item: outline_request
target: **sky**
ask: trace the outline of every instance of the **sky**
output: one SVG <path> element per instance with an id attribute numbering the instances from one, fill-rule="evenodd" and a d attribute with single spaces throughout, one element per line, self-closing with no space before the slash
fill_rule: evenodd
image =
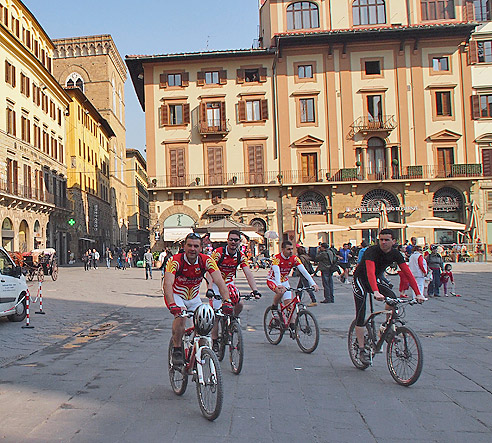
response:
<path id="1" fill-rule="evenodd" d="M 139 0 L 135 1 L 121 0 L 87 0 L 80 2 L 61 0 L 23 0 L 24 4 L 33 14 L 51 39 L 104 34 L 111 34 L 123 61 L 126 55 L 146 55 L 209 50 L 250 48 L 258 33 L 258 0 Z M 145 135 L 144 114 L 136 96 L 129 74 L 125 87 L 126 123 L 126 147 L 140 149 L 145 156 Z"/>

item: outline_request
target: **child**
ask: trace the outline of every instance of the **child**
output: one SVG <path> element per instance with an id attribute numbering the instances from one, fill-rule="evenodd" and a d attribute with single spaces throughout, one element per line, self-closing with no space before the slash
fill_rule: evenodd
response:
<path id="1" fill-rule="evenodd" d="M 448 297 L 447 289 L 447 285 L 450 280 L 454 285 L 454 279 L 453 275 L 451 271 L 452 269 L 452 265 L 450 264 L 446 264 L 444 268 L 444 272 L 441 273 L 440 280 L 444 290 L 444 296 Z"/>

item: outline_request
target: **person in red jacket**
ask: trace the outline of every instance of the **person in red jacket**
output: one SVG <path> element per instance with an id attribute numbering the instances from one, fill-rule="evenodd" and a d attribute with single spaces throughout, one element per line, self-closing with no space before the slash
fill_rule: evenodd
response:
<path id="1" fill-rule="evenodd" d="M 353 289 L 356 308 L 356 326 L 355 330 L 359 347 L 359 357 L 362 362 L 366 364 L 370 364 L 370 358 L 364 347 L 364 340 L 366 304 L 367 293 L 374 294 L 376 300 L 383 301 L 387 297 L 395 297 L 395 294 L 385 285 L 378 282 L 376 276 L 380 275 L 392 263 L 396 262 L 416 295 L 416 300 L 421 303 L 427 299 L 420 293 L 417 283 L 404 258 L 400 252 L 394 248 L 396 241 L 392 229 L 384 229 L 380 231 L 378 244 L 367 249 L 361 261 L 354 272 Z"/>

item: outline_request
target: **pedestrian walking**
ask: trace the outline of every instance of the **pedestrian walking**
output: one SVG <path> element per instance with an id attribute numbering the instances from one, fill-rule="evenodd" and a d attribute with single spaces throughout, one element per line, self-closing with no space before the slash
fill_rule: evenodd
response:
<path id="1" fill-rule="evenodd" d="M 363 240 L 360 245 L 361 247 L 358 253 L 358 256 L 357 263 L 360 263 L 362 259 L 364 253 L 368 248 L 368 243 L 364 240 Z"/>
<path id="2" fill-rule="evenodd" d="M 316 257 L 316 262 L 318 262 L 318 268 L 321 272 L 323 288 L 324 288 L 324 298 L 320 303 L 334 303 L 334 296 L 333 273 L 337 265 L 336 262 L 336 257 L 332 250 L 328 247 L 330 246 L 326 243 L 321 243 L 318 253 Z"/>
<path id="3" fill-rule="evenodd" d="M 348 243 L 344 243 L 342 248 L 338 251 L 339 261 L 339 266 L 343 269 L 343 273 L 340 278 L 341 282 L 349 284 L 349 269 L 350 267 L 349 260 L 352 256 Z"/>
<path id="4" fill-rule="evenodd" d="M 416 280 L 418 288 L 421 294 L 423 294 L 425 281 L 425 278 L 428 272 L 428 268 L 426 260 L 424 260 L 421 246 L 413 245 L 412 252 L 409 259 L 409 267 Z M 412 289 L 413 298 L 415 299 L 415 293 Z"/>
<path id="5" fill-rule="evenodd" d="M 440 297 L 439 291 L 440 283 L 441 285 L 440 275 L 443 268 L 443 260 L 437 249 L 437 245 L 432 245 L 430 254 L 427 259 L 428 268 L 432 271 L 432 280 L 428 288 L 428 295 L 434 295 L 434 297 Z"/>
<path id="6" fill-rule="evenodd" d="M 112 254 L 109 248 L 110 247 L 107 247 L 105 252 L 104 256 L 106 260 L 107 269 L 110 269 L 111 266 Z"/>
<path id="7" fill-rule="evenodd" d="M 444 267 L 444 271 L 440 276 L 440 280 L 442 284 L 443 288 L 444 296 L 448 298 L 448 290 L 447 292 L 449 280 L 450 282 L 454 284 L 454 279 L 452 271 L 452 265 L 448 263 Z"/>
<path id="8" fill-rule="evenodd" d="M 123 248 L 122 253 L 121 260 L 122 270 L 124 270 L 126 269 L 127 255 L 125 250 Z"/>
<path id="9" fill-rule="evenodd" d="M 84 270 L 87 271 L 89 270 L 90 262 L 90 257 L 88 249 L 84 254 L 82 258 L 82 260 L 84 264 Z"/>
<path id="10" fill-rule="evenodd" d="M 150 279 L 152 279 L 152 274 L 153 256 L 150 249 L 150 247 L 144 255 L 144 262 L 146 279 L 147 281 L 150 275 Z"/>
<path id="11" fill-rule="evenodd" d="M 306 250 L 303 246 L 297 246 L 297 255 L 301 262 L 304 266 L 308 273 L 312 276 L 315 271 L 311 263 L 310 258 Z M 310 287 L 309 283 L 305 277 L 301 274 L 296 288 L 306 288 Z M 312 302 L 307 307 L 312 307 L 317 305 L 317 301 L 313 289 L 309 288 L 307 292 Z"/>
<path id="12" fill-rule="evenodd" d="M 131 249 L 130 249 L 127 254 L 127 263 L 129 268 L 133 267 L 132 266 L 132 262 L 133 254 Z"/>
<path id="13" fill-rule="evenodd" d="M 98 264 L 100 257 L 100 255 L 98 251 L 94 248 L 93 251 L 93 265 L 94 269 L 98 269 Z"/>

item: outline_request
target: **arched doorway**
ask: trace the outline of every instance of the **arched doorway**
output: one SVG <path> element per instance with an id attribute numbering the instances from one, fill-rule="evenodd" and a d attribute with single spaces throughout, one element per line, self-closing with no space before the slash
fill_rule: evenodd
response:
<path id="1" fill-rule="evenodd" d="M 400 205 L 399 199 L 392 193 L 384 189 L 375 189 L 366 193 L 363 198 L 360 206 L 361 208 L 361 221 L 363 222 L 375 217 L 378 217 L 381 205 L 383 202 L 385 204 L 388 215 L 388 221 L 399 223 L 400 221 L 400 213 L 398 209 Z M 377 229 L 362 230 L 363 239 L 370 243 L 376 240 L 377 236 Z M 395 233 L 398 238 L 399 236 L 399 229 Z"/>
<path id="2" fill-rule="evenodd" d="M 33 230 L 34 232 L 34 249 L 36 249 L 40 248 L 41 244 L 41 239 L 42 235 L 41 228 L 40 224 L 38 220 L 36 220 L 34 226 Z"/>
<path id="3" fill-rule="evenodd" d="M 28 246 L 29 238 L 29 229 L 28 224 L 26 220 L 22 220 L 20 224 L 19 231 L 19 252 L 28 252 L 29 250 Z"/>
<path id="4" fill-rule="evenodd" d="M 2 227 L 2 247 L 6 250 L 12 252 L 13 252 L 14 248 L 13 243 L 14 236 L 13 223 L 8 217 L 3 220 Z"/>
<path id="5" fill-rule="evenodd" d="M 464 200 L 461 192 L 451 187 L 443 187 L 434 193 L 433 202 L 433 216 L 442 218 L 446 220 L 460 223 L 464 223 L 465 219 L 464 208 Z M 434 229 L 434 241 L 441 244 L 456 243 L 457 241 L 457 231 L 453 231 L 440 229 Z"/>
<path id="6" fill-rule="evenodd" d="M 259 218 L 255 218 L 251 220 L 250 225 L 254 227 L 256 230 L 256 232 L 263 235 L 266 231 L 267 227 L 266 223 L 263 219 Z M 256 241 L 251 242 L 251 248 L 253 256 L 255 256 L 261 252 L 264 248 L 261 244 L 266 240 L 260 240 L 258 245 L 258 249 L 257 246 Z"/>
<path id="7" fill-rule="evenodd" d="M 326 214 L 327 208 L 326 198 L 321 194 L 317 192 L 313 191 L 306 191 L 299 196 L 297 201 L 297 205 L 301 211 L 303 215 L 322 215 Z"/>

